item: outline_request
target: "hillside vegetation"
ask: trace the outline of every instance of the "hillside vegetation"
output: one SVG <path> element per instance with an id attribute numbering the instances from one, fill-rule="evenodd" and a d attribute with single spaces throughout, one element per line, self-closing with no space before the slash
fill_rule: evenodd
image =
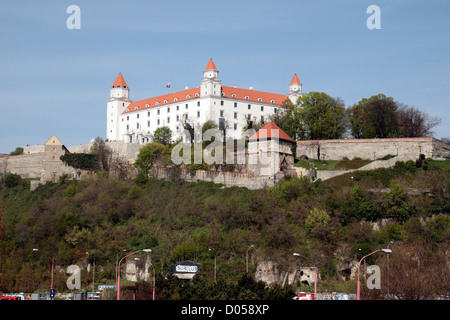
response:
<path id="1" fill-rule="evenodd" d="M 288 178 L 271 189 L 255 190 L 235 187 L 223 189 L 221 185 L 204 182 L 188 183 L 183 181 L 133 180 L 116 180 L 101 174 L 87 180 L 69 181 L 62 177 L 57 184 L 48 183 L 31 192 L 27 181 L 10 174 L 0 186 L 0 241 L 0 292 L 33 292 L 50 286 L 50 258 L 43 253 L 32 252 L 35 247 L 55 254 L 56 265 L 64 269 L 70 264 L 94 262 L 103 269 L 95 274 L 96 284 L 114 284 L 116 258 L 122 256 L 123 249 L 132 250 L 151 248 L 158 275 L 158 292 L 164 299 L 211 298 L 280 298 L 292 295 L 291 291 L 264 292 L 257 296 L 251 291 L 262 288 L 256 283 L 249 284 L 245 293 L 235 291 L 238 286 L 253 280 L 244 277 L 246 269 L 246 252 L 250 245 L 256 246 L 250 253 L 249 273 L 253 276 L 258 261 L 276 261 L 280 270 L 288 270 L 300 265 L 309 266 L 308 262 L 292 256 L 292 252 L 298 252 L 315 262 L 320 272 L 319 291 L 355 292 L 355 281 L 345 280 L 341 266 L 347 261 L 357 261 L 366 254 L 390 244 L 393 253 L 389 260 L 389 274 L 382 279 L 388 279 L 390 291 L 407 298 L 434 297 L 439 294 L 449 294 L 447 269 L 450 232 L 449 205 L 450 169 L 446 162 L 435 162 L 425 170 L 400 163 L 394 168 L 357 173 L 353 184 L 334 181 L 313 183 L 304 178 Z M 175 290 L 172 282 L 177 280 L 162 280 L 171 264 L 189 259 L 201 264 L 197 286 Z M 67 291 L 65 272 L 55 272 L 55 287 L 58 292 Z M 372 255 L 366 262 L 386 267 L 386 256 Z M 214 254 L 217 259 L 217 286 L 206 292 L 198 293 L 200 289 L 212 286 L 214 274 Z M 82 286 L 90 285 L 92 277 L 83 269 Z M 364 291 L 367 297 L 387 290 L 386 283 L 381 290 Z M 426 281 L 421 282 L 419 274 L 428 274 Z M 372 222 L 386 222 L 375 229 Z M 219 291 L 218 284 L 229 289 Z M 312 291 L 304 286 L 302 291 Z"/>

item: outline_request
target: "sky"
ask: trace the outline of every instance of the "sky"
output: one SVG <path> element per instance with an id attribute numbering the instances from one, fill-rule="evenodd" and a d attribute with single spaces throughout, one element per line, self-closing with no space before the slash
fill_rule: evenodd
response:
<path id="1" fill-rule="evenodd" d="M 106 101 L 115 78 L 121 71 L 130 89 L 130 98 L 135 101 L 199 86 L 209 59 L 213 58 L 223 85 L 287 94 L 292 76 L 297 73 L 303 85 L 303 92 L 320 91 L 343 100 L 347 107 L 381 92 L 401 103 L 417 108 L 442 120 L 435 130 L 435 138 L 450 137 L 450 18 L 450 0 L 314 0 L 243 0 L 201 1 L 73 0 L 0 0 L 0 153 L 8 153 L 26 145 L 42 145 L 54 134 L 68 147 L 87 143 L 95 137 L 106 138 Z M 367 10 L 371 4 L 379 7 L 379 15 Z M 368 28 L 367 21 L 379 23 L 380 29 Z M 67 9 L 72 5 L 78 6 L 80 15 L 74 16 L 75 12 Z M 78 20 L 80 29 L 68 28 Z M 171 89 L 165 88 L 170 81 Z"/>

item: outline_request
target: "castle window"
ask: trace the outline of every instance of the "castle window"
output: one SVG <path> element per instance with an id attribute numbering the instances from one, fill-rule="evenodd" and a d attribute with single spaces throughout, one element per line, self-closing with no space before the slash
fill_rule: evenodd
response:
<path id="1" fill-rule="evenodd" d="M 167 104 L 168 101 L 166 100 L 164 100 L 164 104 Z"/>
<path id="2" fill-rule="evenodd" d="M 237 119 L 237 112 L 234 112 L 234 119 Z"/>
<path id="3" fill-rule="evenodd" d="M 261 111 L 264 111 L 264 106 L 261 106 Z"/>
<path id="4" fill-rule="evenodd" d="M 159 104 L 159 102 L 156 102 L 155 105 L 158 106 Z"/>
<path id="5" fill-rule="evenodd" d="M 196 92 L 195 97 L 199 97 L 199 94 L 197 93 Z"/>
<path id="6" fill-rule="evenodd" d="M 235 122 L 234 127 L 235 132 L 237 129 L 237 124 Z"/>
<path id="7" fill-rule="evenodd" d="M 222 106 L 224 105 L 224 101 L 222 100 L 220 103 L 221 107 Z"/>
<path id="8" fill-rule="evenodd" d="M 138 106 L 135 106 L 134 110 L 138 110 Z"/>
<path id="9" fill-rule="evenodd" d="M 127 122 L 129 120 L 129 116 L 127 116 Z"/>
<path id="10" fill-rule="evenodd" d="M 245 96 L 245 99 L 248 100 L 249 100 L 249 96 Z"/>
<path id="11" fill-rule="evenodd" d="M 150 121 L 148 121 L 147 124 L 148 127 L 150 127 Z"/>
<path id="12" fill-rule="evenodd" d="M 170 121 L 170 117 L 167 117 L 167 122 L 169 125 Z"/>
<path id="13" fill-rule="evenodd" d="M 170 113 L 170 107 L 167 108 L 167 113 Z"/>
<path id="14" fill-rule="evenodd" d="M 137 129 L 139 129 L 139 123 L 137 123 L 136 126 Z"/>
<path id="15" fill-rule="evenodd" d="M 157 119 L 157 124 L 159 127 L 160 123 L 160 119 Z"/>
<path id="16" fill-rule="evenodd" d="M 200 101 L 198 101 L 197 104 L 197 106 L 200 106 Z"/>
<path id="17" fill-rule="evenodd" d="M 248 120 L 250 121 L 251 119 L 251 114 L 248 114 L 247 119 Z"/>
<path id="18" fill-rule="evenodd" d="M 271 103 L 275 103 L 275 99 L 274 101 L 272 98 Z"/>
<path id="19" fill-rule="evenodd" d="M 174 98 L 174 102 L 177 102 L 178 100 L 178 98 Z"/>
<path id="20" fill-rule="evenodd" d="M 224 110 L 220 110 L 220 117 L 224 117 Z"/>
<path id="21" fill-rule="evenodd" d="M 137 119 L 139 119 L 139 114 L 137 114 Z"/>
<path id="22" fill-rule="evenodd" d="M 185 109 L 188 109 L 188 104 L 186 104 L 185 107 Z"/>
<path id="23" fill-rule="evenodd" d="M 146 104 L 146 108 L 147 108 L 151 105 L 148 104 Z"/>
<path id="24" fill-rule="evenodd" d="M 179 121 L 179 115 L 176 116 L 176 121 Z"/>
<path id="25" fill-rule="evenodd" d="M 277 108 L 274 108 L 274 113 L 278 112 L 277 111 Z"/>
<path id="26" fill-rule="evenodd" d="M 179 111 L 179 106 L 176 106 L 176 111 Z"/>
<path id="27" fill-rule="evenodd" d="M 232 94 L 232 98 L 236 98 L 236 94 Z"/>
<path id="28" fill-rule="evenodd" d="M 188 95 L 187 94 L 186 99 L 190 99 L 190 95 Z"/>
<path id="29" fill-rule="evenodd" d="M 197 112 L 197 117 L 200 118 L 200 111 Z"/>
<path id="30" fill-rule="evenodd" d="M 258 101 L 261 102 L 262 102 L 262 98 L 258 98 Z"/>
<path id="31" fill-rule="evenodd" d="M 148 115 L 149 118 L 150 116 L 150 112 L 149 110 L 147 115 Z"/>
<path id="32" fill-rule="evenodd" d="M 234 105 L 235 109 L 237 107 L 237 103 L 235 101 Z"/>
<path id="33" fill-rule="evenodd" d="M 160 109 L 157 110 L 157 115 L 160 115 Z"/>
<path id="34" fill-rule="evenodd" d="M 251 105 L 249 104 L 248 106 L 248 110 L 251 110 Z"/>

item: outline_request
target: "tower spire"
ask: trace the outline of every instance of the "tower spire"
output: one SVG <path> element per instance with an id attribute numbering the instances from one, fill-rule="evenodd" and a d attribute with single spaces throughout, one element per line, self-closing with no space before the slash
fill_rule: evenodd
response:
<path id="1" fill-rule="evenodd" d="M 112 84 L 113 89 L 115 87 L 119 87 L 126 88 L 127 86 L 127 85 L 121 73 L 122 72 L 120 72 L 115 81 L 113 85 Z"/>

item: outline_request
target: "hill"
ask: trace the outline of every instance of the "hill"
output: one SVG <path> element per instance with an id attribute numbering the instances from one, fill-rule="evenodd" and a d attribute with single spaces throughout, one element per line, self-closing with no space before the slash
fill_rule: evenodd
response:
<path id="1" fill-rule="evenodd" d="M 200 283 L 212 283 L 214 268 L 214 257 L 209 249 L 213 248 L 217 259 L 217 276 L 222 284 L 236 285 L 245 280 L 246 252 L 250 245 L 256 246 L 251 252 L 249 273 L 254 277 L 259 261 L 275 261 L 280 270 L 291 270 L 300 265 L 310 266 L 307 261 L 300 262 L 291 253 L 300 252 L 316 263 L 320 273 L 318 290 L 326 291 L 355 292 L 355 280 L 350 278 L 349 265 L 353 265 L 366 254 L 386 246 L 393 241 L 388 275 L 390 290 L 404 297 L 416 287 L 425 298 L 448 293 L 448 286 L 443 286 L 441 281 L 448 262 L 446 255 L 450 237 L 449 170 L 446 162 L 435 163 L 425 170 L 408 168 L 404 163 L 390 169 L 359 173 L 353 185 L 332 181 L 312 183 L 306 179 L 288 178 L 271 189 L 251 190 L 236 187 L 224 188 L 219 184 L 203 182 L 189 183 L 183 181 L 143 180 L 120 180 L 109 178 L 104 172 L 90 179 L 70 182 L 62 177 L 57 184 L 48 183 L 31 192 L 28 181 L 9 175 L 0 186 L 0 207 L 3 217 L 1 232 L 0 292 L 33 292 L 48 285 L 50 279 L 48 256 L 33 254 L 32 248 L 38 248 L 53 253 L 60 270 L 72 264 L 96 261 L 103 268 L 95 274 L 96 284 L 114 284 L 116 259 L 123 249 L 134 250 L 151 247 L 160 279 L 176 261 L 192 260 L 201 264 Z M 66 291 L 67 275 L 61 272 L 55 274 L 55 287 L 58 292 Z M 366 262 L 386 268 L 386 258 L 382 255 L 373 255 Z M 165 287 L 159 287 L 162 296 L 168 299 L 184 298 Z M 427 283 L 411 278 L 419 273 L 427 273 Z M 89 284 L 91 277 L 83 268 L 82 285 Z M 382 291 L 365 290 L 366 297 L 388 290 L 385 282 Z M 291 288 L 298 287 L 305 291 L 312 289 L 295 282 Z M 202 298 L 212 298 L 204 292 Z M 216 296 L 220 298 L 237 298 L 226 296 Z M 408 266 L 413 269 L 406 273 Z"/>

